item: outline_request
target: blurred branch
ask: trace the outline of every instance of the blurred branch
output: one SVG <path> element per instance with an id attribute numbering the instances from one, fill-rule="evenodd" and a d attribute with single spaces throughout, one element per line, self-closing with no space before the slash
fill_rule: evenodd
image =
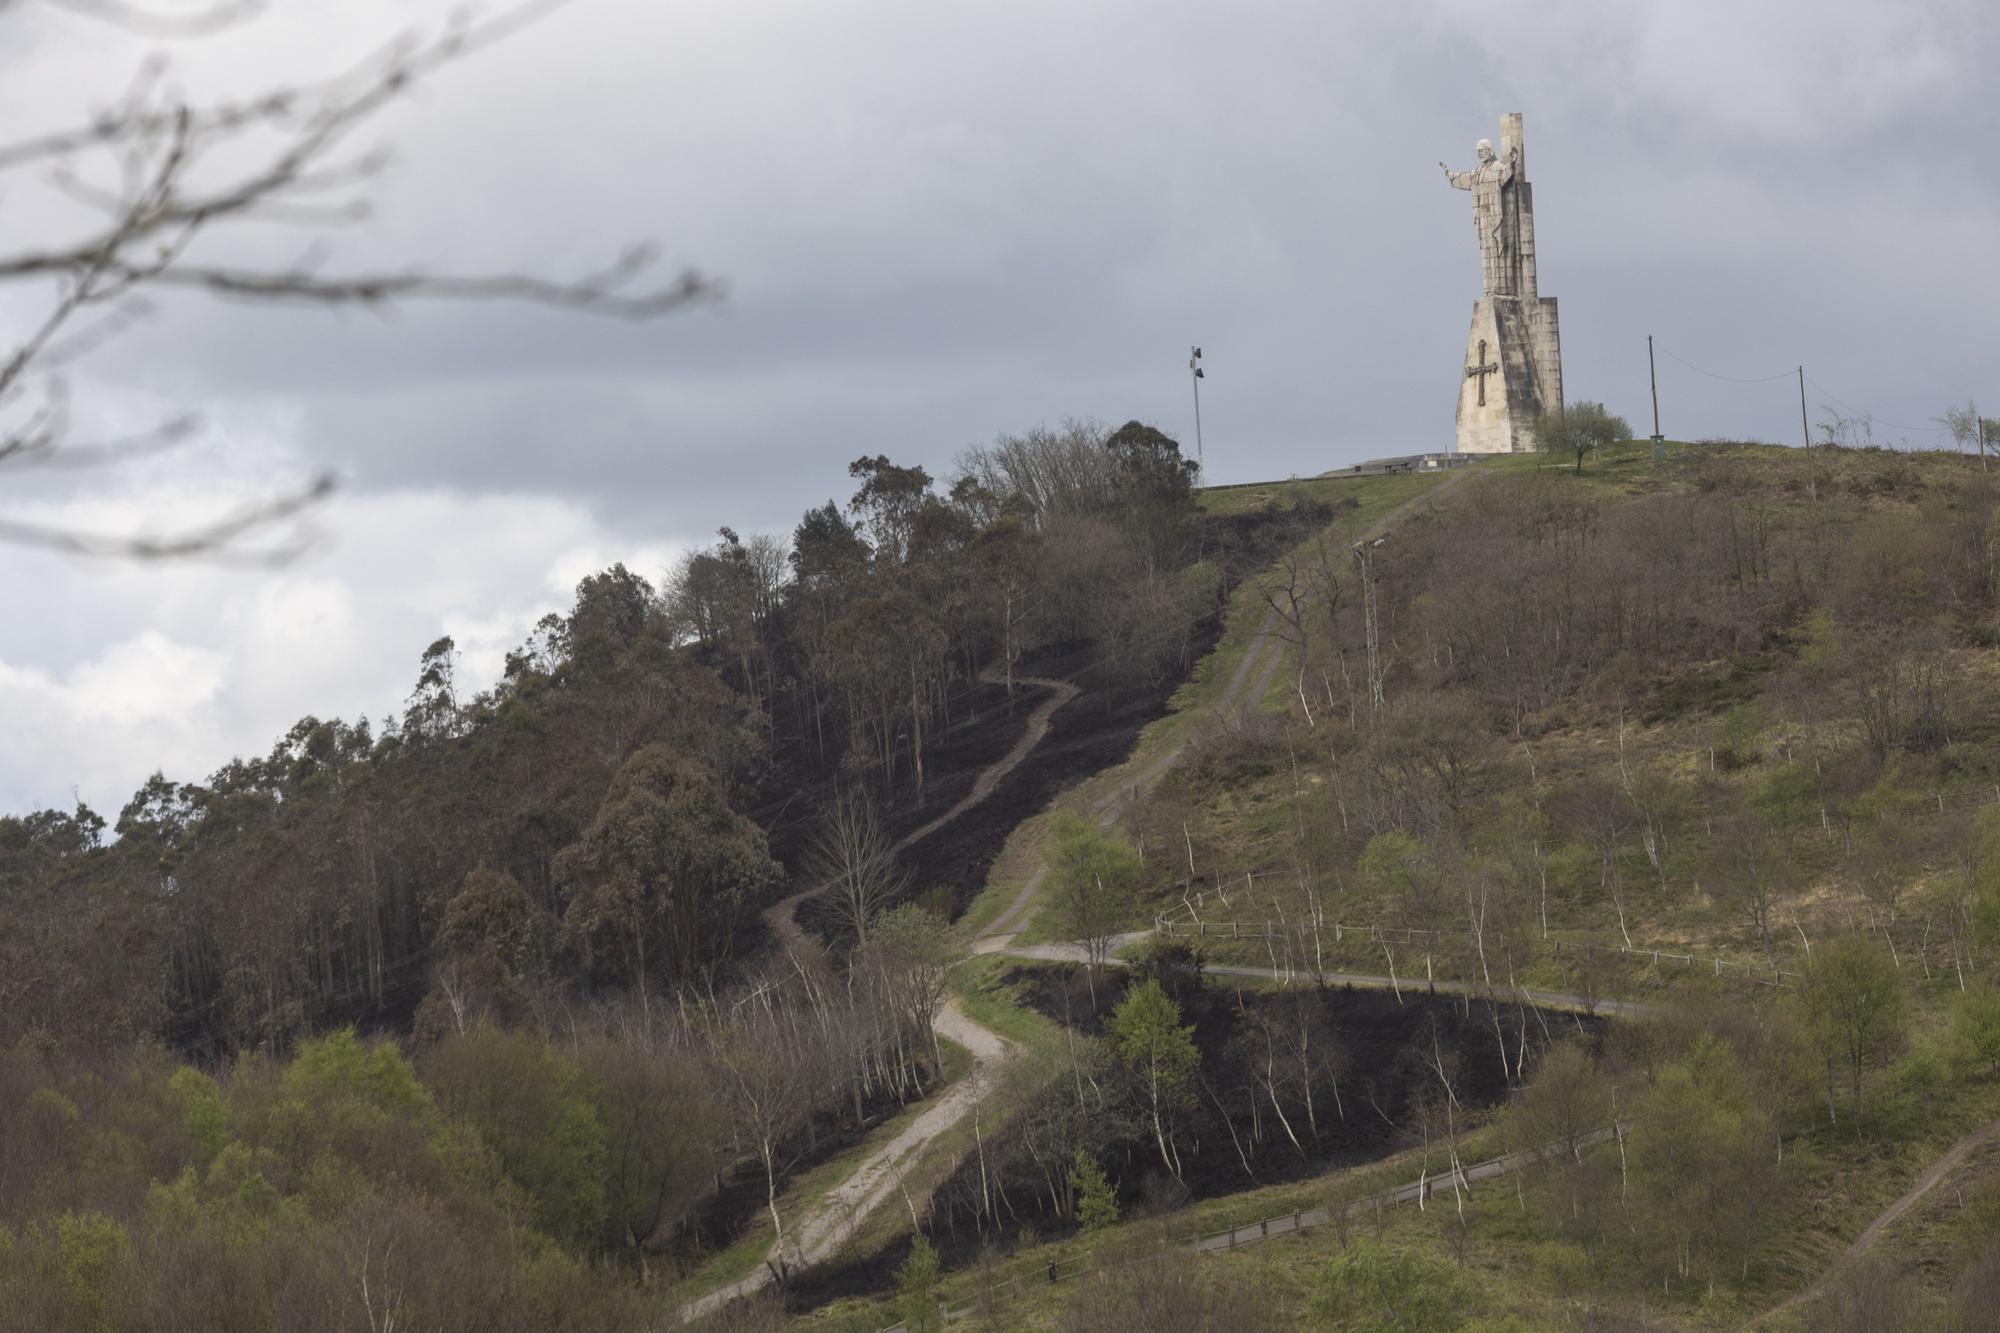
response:
<path id="1" fill-rule="evenodd" d="M 196 525 L 162 536 L 92 534 L 0 516 L 0 542 L 36 547 L 95 559 L 158 560 L 205 556 L 258 566 L 282 565 L 294 559 L 311 545 L 308 533 L 294 532 L 279 546 L 247 550 L 237 545 L 243 538 L 275 530 L 278 526 L 316 506 L 331 494 L 336 484 L 330 475 L 322 475 L 297 492 L 239 510 L 214 522 Z"/>
<path id="2" fill-rule="evenodd" d="M 86 444 L 67 443 L 58 451 L 35 433 L 25 433 L 0 442 L 0 466 L 34 466 L 65 470 L 74 470 L 111 465 L 164 452 L 192 437 L 198 425 L 198 419 L 193 413 L 184 413 L 137 434 Z M 57 432 L 60 427 L 52 426 L 43 436 Z"/>
<path id="3" fill-rule="evenodd" d="M 128 3 L 123 0 L 42 0 L 47 5 L 151 37 L 174 38 L 205 36 L 246 21 L 263 10 L 262 0 L 204 0 L 200 3 L 177 7 Z"/>
<path id="4" fill-rule="evenodd" d="M 716 294 L 716 285 L 693 271 L 686 271 L 661 288 L 626 294 L 619 288 L 652 261 L 643 257 L 635 266 L 624 260 L 606 273 L 567 283 L 523 275 L 461 276 L 420 273 L 320 277 L 299 271 L 266 273 L 184 265 L 156 276 L 159 285 L 199 288 L 220 296 L 261 301 L 297 301 L 320 304 L 377 304 L 403 298 L 518 301 L 634 319 L 654 318 Z"/>
<path id="5" fill-rule="evenodd" d="M 528 0 L 485 18 L 456 13 L 431 35 L 411 30 L 332 79 L 199 106 L 172 90 L 163 61 L 146 59 L 117 103 L 78 126 L 0 146 L 0 172 L 42 164 L 50 187 L 102 218 L 80 238 L 0 257 L 0 280 L 42 289 L 46 308 L 19 343 L 0 357 L 0 462 L 100 466 L 175 443 L 192 431 L 192 418 L 179 417 L 133 440 L 66 451 L 69 414 L 55 369 L 103 346 L 148 313 L 144 288 L 181 289 L 230 300 L 327 306 L 382 306 L 408 300 L 513 301 L 630 320 L 654 319 L 718 294 L 717 285 L 692 270 L 648 283 L 657 257 L 652 245 L 634 245 L 604 270 L 568 279 L 521 273 L 450 274 L 425 271 L 327 272 L 321 254 L 277 263 L 189 256 L 196 241 L 238 221 L 278 222 L 317 228 L 350 225 L 369 212 L 363 189 L 387 166 L 383 149 L 348 151 L 348 141 L 421 80 L 542 20 L 569 0 Z M 0 540 L 85 555 L 153 559 L 206 553 L 290 517 L 331 488 L 325 478 L 279 502 L 167 538 L 115 537 L 64 532 L 12 521 L 0 522 Z M 184 5 L 112 0 L 44 0 L 50 4 L 150 36 L 198 37 L 242 21 L 261 7 L 261 0 L 204 0 Z M 18 0 L 0 0 L 0 19 Z"/>

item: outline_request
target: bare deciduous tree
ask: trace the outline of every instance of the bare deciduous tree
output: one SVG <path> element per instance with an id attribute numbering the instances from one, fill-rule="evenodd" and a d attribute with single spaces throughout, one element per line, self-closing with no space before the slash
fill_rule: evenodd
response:
<path id="1" fill-rule="evenodd" d="M 1777 964 L 1772 935 L 1772 917 L 1779 897 L 1797 878 L 1793 859 L 1761 816 L 1746 814 L 1725 827 L 1710 856 L 1707 885 L 1713 900 L 1756 928 L 1765 959 L 1775 968 Z"/>
<path id="2" fill-rule="evenodd" d="M 714 1025 L 708 1044 L 712 1084 L 762 1167 L 767 1183 L 767 1209 L 774 1225 L 774 1246 L 781 1268 L 787 1263 L 787 1238 L 777 1201 L 778 1182 L 792 1164 L 785 1147 L 794 1134 L 809 1121 L 816 1099 L 829 1081 L 825 1058 L 827 1046 L 807 1014 L 785 993 L 766 985 L 739 999 L 726 1019 Z"/>
<path id="3" fill-rule="evenodd" d="M 853 930 L 858 942 L 866 944 L 871 923 L 900 895 L 908 882 L 908 874 L 898 866 L 892 844 L 881 826 L 875 803 L 866 790 L 851 787 L 840 790 L 822 817 L 818 830 L 806 854 L 805 863 L 811 881 L 825 888 L 836 916 Z"/>

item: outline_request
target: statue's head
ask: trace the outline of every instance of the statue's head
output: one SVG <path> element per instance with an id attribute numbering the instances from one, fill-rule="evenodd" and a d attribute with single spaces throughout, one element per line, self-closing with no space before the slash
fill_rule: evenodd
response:
<path id="1" fill-rule="evenodd" d="M 1496 157 L 1494 146 L 1491 140 L 1482 138 L 1477 143 L 1476 149 L 1478 158 L 1481 163 L 1488 163 L 1494 161 Z"/>

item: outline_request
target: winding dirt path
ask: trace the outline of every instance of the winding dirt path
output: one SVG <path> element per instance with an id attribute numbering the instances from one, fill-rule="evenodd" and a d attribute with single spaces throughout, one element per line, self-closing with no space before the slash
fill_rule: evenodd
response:
<path id="1" fill-rule="evenodd" d="M 871 1151 L 850 1174 L 795 1223 L 785 1255 L 774 1245 L 757 1271 L 682 1307 L 682 1322 L 697 1320 L 771 1283 L 777 1268 L 799 1269 L 829 1259 L 898 1188 L 903 1174 L 935 1140 L 967 1116 L 991 1082 L 995 1069 L 1011 1055 L 1011 1045 L 948 1002 L 936 1019 L 937 1032 L 969 1050 L 974 1064 L 966 1076 L 949 1088 L 892 1139 Z M 991 796 L 1002 780 L 1025 760 L 1047 735 L 1054 712 L 1077 696 L 1079 688 L 1067 681 L 1040 677 L 1016 677 L 1016 683 L 1041 688 L 1045 694 L 1028 716 L 1022 735 L 1007 753 L 981 771 L 967 794 L 939 815 L 897 840 L 891 851 L 899 853 L 931 835 Z M 804 899 L 828 887 L 822 883 L 797 892 L 765 909 L 762 915 L 782 948 L 812 951 L 820 947 L 796 921 L 796 909 Z M 980 677 L 992 684 L 1001 681 L 991 670 Z"/>
<path id="2" fill-rule="evenodd" d="M 792 1255 L 781 1256 L 774 1246 L 760 1270 L 682 1307 L 682 1322 L 698 1319 L 769 1284 L 781 1263 L 800 1268 L 828 1259 L 898 1187 L 902 1174 L 928 1146 L 971 1112 L 998 1068 L 1014 1051 L 1011 1045 L 948 1002 L 937 1021 L 938 1031 L 971 1050 L 974 1068 L 892 1140 L 880 1146 L 794 1226 Z M 1030 714 L 1022 736 L 1008 752 L 979 775 L 965 797 L 937 817 L 905 835 L 892 849 L 900 852 L 939 830 L 985 799 L 1046 737 L 1053 713 L 1079 693 L 1073 683 L 1049 678 L 1018 677 L 1016 682 L 1043 688 L 1047 693 Z M 1213 710 L 1226 716 L 1245 716 L 1263 699 L 1282 658 L 1284 643 L 1276 634 L 1277 614 L 1271 609 L 1264 615 Z M 1029 957 L 1041 956 L 1037 951 L 1008 949 L 1030 914 L 1050 868 L 1043 860 L 1004 911 L 973 945 L 973 953 L 1016 952 Z M 1097 806 L 1100 826 L 1110 826 L 1130 799 L 1152 788 L 1179 759 L 1189 741 L 1184 737 L 1145 764 L 1129 781 L 1121 782 Z M 815 949 L 818 945 L 795 921 L 798 904 L 827 886 L 818 884 L 775 903 L 762 913 L 774 936 L 787 948 Z M 1359 541 L 1371 541 L 1416 507 L 1433 499 L 1465 475 L 1456 471 L 1438 486 L 1394 508 L 1358 536 Z M 996 681 L 990 670 L 981 679 Z"/>
<path id="3" fill-rule="evenodd" d="M 1274 607 L 1266 611 L 1220 697 L 1209 706 L 1215 715 L 1233 719 L 1247 717 L 1264 700 L 1284 655 L 1285 643 L 1276 633 L 1278 616 Z M 1047 861 L 1040 862 L 1012 901 L 973 944 L 974 953 L 1005 952 L 1024 929 L 1050 869 Z M 1107 829 L 1132 800 L 1153 788 L 1178 761 L 1192 738 L 1185 735 L 1095 803 L 1099 826 Z M 1381 516 L 1354 539 L 1358 543 L 1376 540 L 1411 512 L 1433 501 L 1469 474 L 1465 469 L 1449 473 L 1440 484 L 1406 501 Z"/>
<path id="4" fill-rule="evenodd" d="M 1051 867 L 1045 859 L 1039 862 L 1014 898 L 971 947 L 975 953 L 1002 952 L 1024 930 Z M 1108 829 L 1132 800 L 1152 788 L 1179 759 L 1189 741 L 1183 737 L 1142 769 L 1129 784 L 1120 784 L 1093 806 L 1099 827 Z M 1218 712 L 1241 715 L 1251 668 L 1275 641 L 1276 612 L 1268 610 L 1216 707 Z M 1259 678 L 1269 679 L 1266 671 Z"/>
<path id="5" fill-rule="evenodd" d="M 1011 1045 L 969 1018 L 953 1004 L 947 1004 L 937 1021 L 939 1033 L 969 1048 L 975 1059 L 975 1068 L 893 1139 L 862 1163 L 853 1175 L 836 1187 L 817 1211 L 798 1227 L 795 1265 L 808 1266 L 830 1258 L 878 1205 L 885 1201 L 896 1186 L 903 1170 L 917 1159 L 929 1144 L 970 1112 L 973 1104 L 984 1094 L 991 1069 L 1010 1054 Z"/>
<path id="6" fill-rule="evenodd" d="M 1753 1321 L 1752 1327 L 1823 1296 L 1827 1287 L 1844 1268 L 1859 1258 L 1898 1220 L 1981 1147 L 2000 1138 L 2000 1118 L 1975 1129 L 1961 1138 L 1928 1166 L 1908 1189 L 1870 1222 L 1850 1245 L 1838 1255 L 1812 1284 Z"/>
<path id="7" fill-rule="evenodd" d="M 1029 714 L 1024 732 L 1006 754 L 982 771 L 966 795 L 944 812 L 904 836 L 891 847 L 892 854 L 905 851 L 989 797 L 1003 779 L 1024 761 L 1047 735 L 1054 712 L 1077 696 L 1079 688 L 1066 680 L 1042 677 L 1017 676 L 1014 683 L 1043 689 L 1045 696 Z M 761 915 L 772 932 L 787 948 L 814 948 L 811 938 L 796 922 L 796 909 L 807 898 L 827 888 L 822 884 L 808 887 L 766 908 Z M 979 679 L 990 684 L 1001 684 L 1005 679 L 990 668 Z"/>
<path id="8" fill-rule="evenodd" d="M 746 1277 L 683 1306 L 680 1316 L 683 1323 L 699 1319 L 770 1284 L 778 1265 L 794 1271 L 825 1261 L 856 1233 L 870 1215 L 897 1192 L 904 1173 L 919 1160 L 931 1143 L 966 1117 L 989 1087 L 992 1073 L 1011 1053 L 1011 1045 L 964 1015 L 954 1004 L 948 1002 L 935 1023 L 940 1034 L 967 1047 L 975 1059 L 972 1071 L 948 1089 L 891 1140 L 877 1148 L 794 1225 L 785 1256 L 780 1257 L 775 1244 L 761 1267 Z"/>

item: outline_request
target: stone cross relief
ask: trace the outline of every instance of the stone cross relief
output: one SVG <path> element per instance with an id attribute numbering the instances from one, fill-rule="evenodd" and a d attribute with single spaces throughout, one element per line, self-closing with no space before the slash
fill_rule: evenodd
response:
<path id="1" fill-rule="evenodd" d="M 1465 377 L 1471 379 L 1476 378 L 1478 393 L 1477 402 L 1479 406 L 1485 406 L 1487 402 L 1486 376 L 1500 372 L 1500 367 L 1497 363 L 1489 362 L 1487 353 L 1488 343 L 1484 338 L 1478 341 L 1478 354 L 1476 364 L 1465 369 Z"/>
<path id="2" fill-rule="evenodd" d="M 1499 160 L 1490 140 L 1480 139 L 1477 145 L 1479 166 L 1460 173 L 1439 162 L 1451 186 L 1473 193 L 1474 217 L 1482 261 L 1483 296 L 1515 295 L 1515 272 L 1519 246 L 1519 210 L 1512 197 L 1519 166 L 1518 148 L 1511 151 L 1507 161 Z"/>

